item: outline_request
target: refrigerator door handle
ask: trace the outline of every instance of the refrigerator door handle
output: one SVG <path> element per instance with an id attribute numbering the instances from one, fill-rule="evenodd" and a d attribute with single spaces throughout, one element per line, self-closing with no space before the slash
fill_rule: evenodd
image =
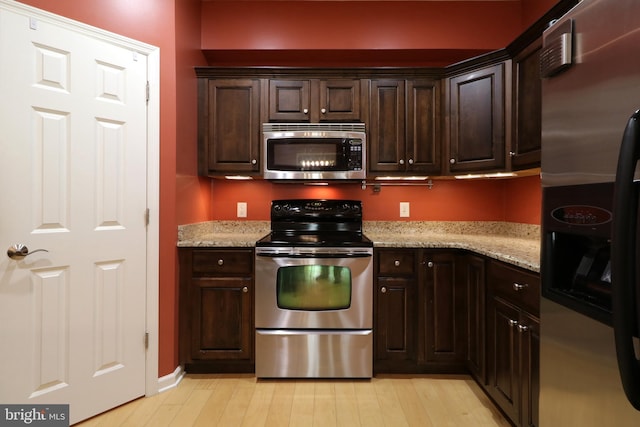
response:
<path id="1" fill-rule="evenodd" d="M 633 337 L 638 328 L 638 320 L 636 302 L 636 245 L 638 210 L 638 196 L 633 182 L 637 162 L 640 158 L 640 110 L 637 110 L 629 119 L 623 135 L 618 161 L 614 193 L 611 253 L 612 276 L 612 309 L 616 351 L 621 379 L 626 396 L 635 409 L 640 410 L 640 362 L 635 353 Z"/>

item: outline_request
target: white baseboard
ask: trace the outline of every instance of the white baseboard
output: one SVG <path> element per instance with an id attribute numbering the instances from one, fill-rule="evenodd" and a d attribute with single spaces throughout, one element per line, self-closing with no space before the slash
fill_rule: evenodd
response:
<path id="1" fill-rule="evenodd" d="M 183 366 L 178 366 L 173 373 L 163 376 L 158 379 L 158 392 L 161 393 L 168 390 L 176 387 L 181 381 L 185 375 L 186 371 L 185 373 Z"/>

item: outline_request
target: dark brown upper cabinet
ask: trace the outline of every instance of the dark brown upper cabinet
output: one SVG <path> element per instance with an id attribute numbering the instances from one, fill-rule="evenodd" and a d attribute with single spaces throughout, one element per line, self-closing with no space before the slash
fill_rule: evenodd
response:
<path id="1" fill-rule="evenodd" d="M 231 173 L 244 173 L 251 174 L 260 172 L 260 144 L 261 140 L 260 117 L 260 94 L 261 80 L 252 78 L 222 79 L 199 78 L 198 161 L 200 174 L 212 176 Z"/>
<path id="2" fill-rule="evenodd" d="M 505 166 L 505 96 L 504 61 L 500 63 L 476 69 L 448 78 L 448 106 L 447 170 L 452 174 L 481 171 L 504 170 Z"/>
<path id="3" fill-rule="evenodd" d="M 331 79 L 273 79 L 269 81 L 269 120 L 284 122 L 310 122 L 315 123 L 324 121 L 361 122 L 361 79 Z"/>
<path id="4" fill-rule="evenodd" d="M 425 174 L 440 174 L 440 107 L 440 82 L 434 79 L 375 79 L 371 81 L 370 100 L 370 116 L 367 124 L 369 147 L 369 172 L 375 175 L 389 174 L 400 175 Z"/>
<path id="5" fill-rule="evenodd" d="M 512 170 L 526 169 L 539 166 L 541 153 L 541 110 L 542 106 L 541 87 L 541 80 L 539 59 L 542 43 L 541 39 L 539 39 L 514 56 L 512 63 L 512 76 L 513 106 L 511 119 L 512 127 L 511 145 L 509 152 Z"/>

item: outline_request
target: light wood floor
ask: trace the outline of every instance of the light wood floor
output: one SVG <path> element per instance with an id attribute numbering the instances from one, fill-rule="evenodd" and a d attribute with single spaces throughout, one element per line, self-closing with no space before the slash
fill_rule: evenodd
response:
<path id="1" fill-rule="evenodd" d="M 467 376 L 384 376 L 366 380 L 260 380 L 251 375 L 187 375 L 176 388 L 148 398 L 141 398 L 76 425 L 83 427 L 106 426 L 173 426 L 180 427 L 203 426 L 277 426 L 327 427 L 332 426 L 364 427 L 387 426 L 391 427 L 414 426 L 510 426 L 471 378 Z"/>

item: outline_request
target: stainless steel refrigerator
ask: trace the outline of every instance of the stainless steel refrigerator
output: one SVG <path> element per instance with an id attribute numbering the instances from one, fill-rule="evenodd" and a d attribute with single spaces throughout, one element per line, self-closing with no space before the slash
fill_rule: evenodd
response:
<path id="1" fill-rule="evenodd" d="M 541 273 L 542 279 L 539 419 L 542 427 L 569 426 L 640 426 L 640 367 L 637 335 L 640 322 L 640 287 L 636 276 L 640 266 L 637 252 L 638 190 L 636 165 L 640 152 L 640 117 L 634 113 L 640 108 L 640 0 L 583 0 L 544 32 L 541 55 L 542 89 L 542 182 L 543 188 Z"/>

